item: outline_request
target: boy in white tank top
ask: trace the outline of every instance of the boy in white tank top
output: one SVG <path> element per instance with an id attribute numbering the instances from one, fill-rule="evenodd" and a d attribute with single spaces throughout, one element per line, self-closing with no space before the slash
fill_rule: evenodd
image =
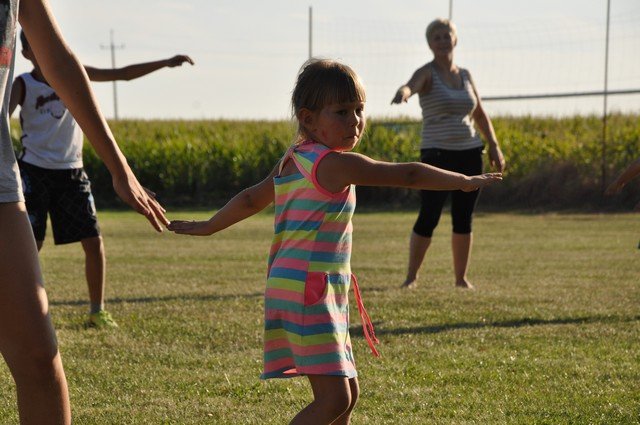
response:
<path id="1" fill-rule="evenodd" d="M 42 248 L 46 230 L 47 215 L 50 215 L 55 244 L 81 242 L 86 258 L 85 264 L 90 303 L 90 310 L 87 325 L 93 327 L 117 327 L 116 323 L 104 307 L 105 269 L 106 262 L 102 237 L 98 226 L 95 208 L 89 180 L 83 168 L 82 156 L 83 134 L 78 124 L 54 91 L 47 83 L 25 36 L 21 33 L 22 53 L 35 67 L 31 72 L 20 75 L 13 81 L 9 109 L 9 117 L 17 106 L 21 105 L 20 118 L 23 133 L 21 139 L 23 150 L 18 160 L 27 209 L 38 249 Z M 168 59 L 132 65 L 116 69 L 102 69 L 85 66 L 85 70 L 92 81 L 132 80 L 163 68 L 179 66 L 186 62 L 193 64 L 192 58 L 184 55 L 177 55 Z"/>

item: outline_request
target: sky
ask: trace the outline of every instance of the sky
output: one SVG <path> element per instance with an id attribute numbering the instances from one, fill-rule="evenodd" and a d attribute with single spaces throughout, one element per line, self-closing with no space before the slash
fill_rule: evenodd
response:
<path id="1" fill-rule="evenodd" d="M 407 81 L 415 70 L 432 59 L 423 35 L 428 23 L 438 17 L 448 17 L 451 3 L 452 18 L 458 29 L 459 40 L 453 61 L 471 72 L 481 97 L 604 90 L 606 0 L 393 0 L 267 0 L 50 0 L 51 7 L 71 48 L 85 65 L 111 67 L 110 30 L 114 36 L 116 66 L 167 58 L 177 54 L 189 54 L 196 65 L 162 70 L 138 80 L 117 83 L 119 117 L 126 119 L 289 119 L 290 97 L 297 72 L 309 55 L 309 7 L 313 10 L 312 55 L 337 59 L 353 66 L 367 88 L 367 114 L 372 117 L 420 117 L 417 96 L 404 105 L 389 105 L 396 89 Z M 608 82 L 609 90 L 640 89 L 640 0 L 611 0 Z M 603 114 L 603 97 L 585 97 L 563 99 L 483 102 L 490 115 L 540 115 Z M 93 88 L 106 118 L 115 116 L 112 83 L 93 83 Z M 640 112 L 640 95 L 608 96 L 608 111 Z M 31 71 L 29 62 L 18 54 L 15 73 Z"/>

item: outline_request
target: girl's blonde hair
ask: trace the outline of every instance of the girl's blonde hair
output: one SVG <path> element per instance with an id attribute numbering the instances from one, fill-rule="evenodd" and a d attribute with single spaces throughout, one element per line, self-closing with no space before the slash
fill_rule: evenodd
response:
<path id="1" fill-rule="evenodd" d="M 366 102 L 366 95 L 364 87 L 355 71 L 350 67 L 334 60 L 313 58 L 307 61 L 300 69 L 292 95 L 291 105 L 293 117 L 296 118 L 301 109 L 307 109 L 313 112 L 317 112 L 327 105 L 338 103 L 347 103 L 359 101 Z M 298 141 L 307 136 L 301 123 L 299 121 L 296 137 Z"/>

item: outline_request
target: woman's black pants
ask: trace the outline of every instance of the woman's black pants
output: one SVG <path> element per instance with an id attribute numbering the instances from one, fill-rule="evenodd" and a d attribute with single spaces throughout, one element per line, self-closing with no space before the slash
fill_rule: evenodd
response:
<path id="1" fill-rule="evenodd" d="M 460 234 L 470 234 L 472 229 L 472 216 L 480 191 L 464 192 L 460 190 L 444 191 L 421 190 L 421 206 L 419 214 L 413 229 L 416 234 L 425 237 L 431 237 L 439 221 L 446 198 L 451 194 L 451 212 L 453 232 Z M 474 175 L 481 174 L 483 169 L 482 158 L 482 147 L 467 150 L 458 151 L 430 148 L 421 150 L 421 159 L 423 163 L 467 175 Z"/>

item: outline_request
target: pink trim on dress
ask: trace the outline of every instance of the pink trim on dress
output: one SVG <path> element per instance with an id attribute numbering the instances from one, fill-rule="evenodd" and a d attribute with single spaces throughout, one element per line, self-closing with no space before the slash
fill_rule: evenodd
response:
<path id="1" fill-rule="evenodd" d="M 373 344 L 379 344 L 379 341 L 375 335 L 374 327 L 372 322 L 364 306 L 362 298 L 355 274 L 351 274 L 352 280 L 353 281 L 355 297 L 357 302 L 357 305 L 362 322 L 363 332 L 368 344 L 374 356 L 379 357 L 381 356 Z"/>
<path id="2" fill-rule="evenodd" d="M 311 173 L 311 181 L 318 191 L 323 194 L 327 196 L 332 198 L 344 193 L 349 190 L 350 186 L 346 186 L 343 190 L 336 192 L 331 192 L 322 186 L 320 184 L 317 179 L 317 168 L 322 159 L 328 154 L 332 152 L 338 152 L 327 147 L 318 142 L 308 139 L 296 146 L 302 146 L 308 144 L 318 144 L 326 147 L 327 149 L 319 153 L 318 158 L 314 161 Z M 305 169 L 299 164 L 294 155 L 290 155 L 294 161 L 301 172 Z"/>
<path id="3" fill-rule="evenodd" d="M 343 193 L 348 190 L 349 186 L 345 187 L 345 189 L 341 191 L 333 193 L 321 186 L 317 179 L 317 168 L 322 159 L 327 155 L 334 151 L 330 150 L 327 150 L 320 153 L 317 160 L 313 164 L 311 176 L 313 184 L 318 190 L 320 192 L 330 197 L 335 197 L 335 196 Z"/>

